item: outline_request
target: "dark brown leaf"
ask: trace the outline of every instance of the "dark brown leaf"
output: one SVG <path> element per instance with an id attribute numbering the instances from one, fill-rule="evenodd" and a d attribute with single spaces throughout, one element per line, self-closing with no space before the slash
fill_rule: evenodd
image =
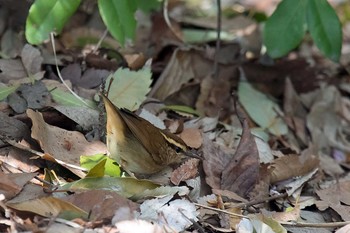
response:
<path id="1" fill-rule="evenodd" d="M 228 190 L 234 192 L 243 197 L 247 197 L 250 191 L 254 188 L 258 181 L 259 175 L 259 156 L 257 147 L 253 136 L 250 131 L 247 120 L 243 119 L 241 122 L 243 129 L 242 136 L 239 144 L 235 153 L 228 164 L 225 167 L 222 173 L 221 178 L 221 189 Z"/>
<path id="2" fill-rule="evenodd" d="M 224 149 L 217 145 L 212 142 L 209 138 L 205 137 L 203 139 L 203 146 L 202 151 L 204 159 L 203 162 L 203 169 L 205 173 L 206 177 L 206 181 L 209 186 L 213 189 L 220 189 L 221 183 L 221 174 L 224 168 L 229 161 L 230 157 L 229 154 L 233 154 L 233 152 L 231 151 L 224 151 Z"/>

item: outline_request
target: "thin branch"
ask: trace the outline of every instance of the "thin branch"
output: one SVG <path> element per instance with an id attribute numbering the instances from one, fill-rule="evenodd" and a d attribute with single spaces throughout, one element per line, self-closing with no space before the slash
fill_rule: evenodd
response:
<path id="1" fill-rule="evenodd" d="M 338 222 L 320 223 L 316 223 L 298 222 L 279 222 L 280 224 L 285 225 L 296 227 L 305 227 L 322 228 L 331 228 L 342 227 L 346 225 L 350 224 L 350 221 L 346 221 L 342 222 Z"/>
<path id="2" fill-rule="evenodd" d="M 85 105 L 90 108 L 89 104 L 85 101 L 71 89 L 63 79 L 62 77 L 59 69 L 58 66 L 56 51 L 54 40 L 54 34 L 52 33 L 50 33 L 50 37 L 53 50 L 54 53 L 55 63 L 57 74 L 59 78 L 63 84 L 69 91 L 69 92 L 82 102 Z"/>
<path id="3" fill-rule="evenodd" d="M 262 203 L 268 202 L 274 200 L 281 198 L 284 198 L 288 196 L 288 194 L 286 193 L 282 193 L 284 194 L 277 195 L 262 199 L 254 200 L 246 203 L 242 203 L 231 206 L 232 207 L 239 207 L 244 208 L 248 207 Z"/>
<path id="4" fill-rule="evenodd" d="M 93 54 L 94 52 L 95 54 L 100 47 L 103 41 L 106 37 L 108 33 L 108 29 L 105 29 L 105 30 L 102 35 L 98 42 L 93 50 Z"/>
<path id="5" fill-rule="evenodd" d="M 166 23 L 169 28 L 176 37 L 178 39 L 181 41 L 183 40 L 178 36 L 178 34 L 175 29 L 172 25 L 169 17 L 168 10 L 168 0 L 164 0 L 163 3 L 163 16 Z"/>
<path id="6" fill-rule="evenodd" d="M 242 215 L 234 213 L 224 210 L 216 208 L 203 205 L 202 204 L 194 203 L 194 205 L 204 208 L 212 210 L 223 213 L 234 216 L 244 218 L 248 218 L 249 220 L 249 217 L 247 216 Z"/>
<path id="7" fill-rule="evenodd" d="M 217 33 L 216 46 L 214 60 L 214 79 L 216 79 L 217 81 L 219 74 L 219 70 L 218 57 L 221 45 L 221 13 L 222 15 L 221 8 L 221 0 L 217 0 Z"/>
<path id="8" fill-rule="evenodd" d="M 276 221 L 279 223 L 283 225 L 297 227 L 304 227 L 323 228 L 331 228 L 342 227 L 346 225 L 350 224 L 350 221 L 338 222 L 320 223 L 316 223 L 296 222 L 290 222 Z M 196 203 L 193 204 L 197 206 L 219 212 L 227 214 L 233 216 L 245 218 L 250 219 L 250 218 L 251 217 L 238 214 L 232 213 L 228 211 L 223 210 L 216 208 L 211 207 Z"/>

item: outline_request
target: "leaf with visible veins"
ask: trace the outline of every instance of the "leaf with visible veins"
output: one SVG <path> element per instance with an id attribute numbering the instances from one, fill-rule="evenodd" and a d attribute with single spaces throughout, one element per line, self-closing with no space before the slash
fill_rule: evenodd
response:
<path id="1" fill-rule="evenodd" d="M 227 164 L 222 172 L 221 179 L 221 189 L 231 191 L 243 197 L 247 197 L 249 193 L 255 186 L 258 181 L 259 175 L 259 156 L 257 147 L 253 136 L 250 131 L 247 120 L 242 118 L 241 122 L 243 130 L 241 139 L 235 153 L 228 164 Z"/>

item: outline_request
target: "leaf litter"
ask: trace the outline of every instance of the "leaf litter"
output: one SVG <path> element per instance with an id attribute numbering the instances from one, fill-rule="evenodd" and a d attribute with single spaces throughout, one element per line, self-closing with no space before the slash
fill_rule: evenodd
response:
<path id="1" fill-rule="evenodd" d="M 223 43 L 216 56 L 213 43 L 195 36 L 199 34 L 188 25 L 213 30 L 212 19 L 206 19 L 208 23 L 189 17 L 172 20 L 172 29 L 159 12 L 149 22 L 149 28 L 143 28 L 143 35 L 137 35 L 134 48 L 122 48 L 111 55 L 106 48 L 100 48 L 95 54 L 88 43 L 80 50 L 66 50 L 81 44 L 79 39 L 84 37 L 99 38 L 104 28 L 91 29 L 82 24 L 68 27 L 61 38 L 56 38 L 64 47 L 58 47 L 60 68 L 62 75 L 70 87 L 89 102 L 89 109 L 58 82 L 51 50 L 48 46 L 33 47 L 20 41 L 17 48 L 4 47 L 8 53 L 19 55 L 0 59 L 1 109 L 0 192 L 0 231 L 40 230 L 44 229 L 73 231 L 78 229 L 89 228 L 95 232 L 225 232 L 347 232 L 350 224 L 349 175 L 350 165 L 348 77 L 338 70 L 348 68 L 328 63 L 305 43 L 289 57 L 272 62 L 260 55 L 261 38 L 258 23 L 243 16 L 225 20 L 224 35 L 238 40 Z M 135 110 L 154 124 L 178 134 L 203 159 L 190 159 L 147 180 L 139 180 L 126 176 L 110 161 L 90 159 L 88 168 L 82 168 L 84 157 L 104 156 L 106 149 L 104 142 L 104 123 L 96 99 L 100 86 L 105 80 L 111 100 L 118 106 Z M 213 62 L 218 59 L 219 72 L 217 80 L 213 78 Z M 108 36 L 105 41 L 115 49 L 119 44 Z M 238 107 L 234 107 L 234 95 L 238 95 Z M 51 174 L 55 182 L 45 176 L 43 170 Z M 176 113 L 178 109 L 185 109 L 186 115 Z M 197 41 L 196 45 L 187 44 L 182 41 Z M 141 40 L 148 34 L 147 43 Z M 54 120 L 42 116 L 54 116 Z"/>

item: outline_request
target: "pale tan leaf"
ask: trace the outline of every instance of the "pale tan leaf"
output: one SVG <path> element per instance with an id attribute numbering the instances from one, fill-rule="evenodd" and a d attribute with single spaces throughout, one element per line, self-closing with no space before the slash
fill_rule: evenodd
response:
<path id="1" fill-rule="evenodd" d="M 41 147 L 44 152 L 50 155 L 55 159 L 77 166 L 79 166 L 80 162 L 80 155 L 90 155 L 102 153 L 102 154 L 107 152 L 106 145 L 99 141 L 89 142 L 85 139 L 84 135 L 79 132 L 75 131 L 69 131 L 50 125 L 45 122 L 41 113 L 28 109 L 27 112 L 28 117 L 31 119 L 33 124 L 32 129 L 32 137 L 38 141 Z"/>
<path id="2" fill-rule="evenodd" d="M 151 71 L 149 67 L 145 67 L 138 71 L 131 71 L 128 69 L 119 68 L 114 74 L 109 76 L 106 81 L 106 88 L 110 87 L 108 97 L 114 104 L 120 108 L 126 108 L 130 110 L 134 110 L 138 109 L 141 104 L 146 98 L 146 94 L 150 91 L 151 79 Z"/>
<path id="3" fill-rule="evenodd" d="M 38 214 L 39 215 L 47 217 L 58 216 L 59 214 L 63 214 L 65 212 L 70 212 L 75 214 L 75 217 L 87 217 L 87 213 L 82 210 L 79 208 L 69 203 L 54 197 L 44 197 L 38 199 L 28 200 L 23 202 L 17 203 L 8 203 L 7 205 L 12 208 L 23 211 L 26 211 Z"/>

